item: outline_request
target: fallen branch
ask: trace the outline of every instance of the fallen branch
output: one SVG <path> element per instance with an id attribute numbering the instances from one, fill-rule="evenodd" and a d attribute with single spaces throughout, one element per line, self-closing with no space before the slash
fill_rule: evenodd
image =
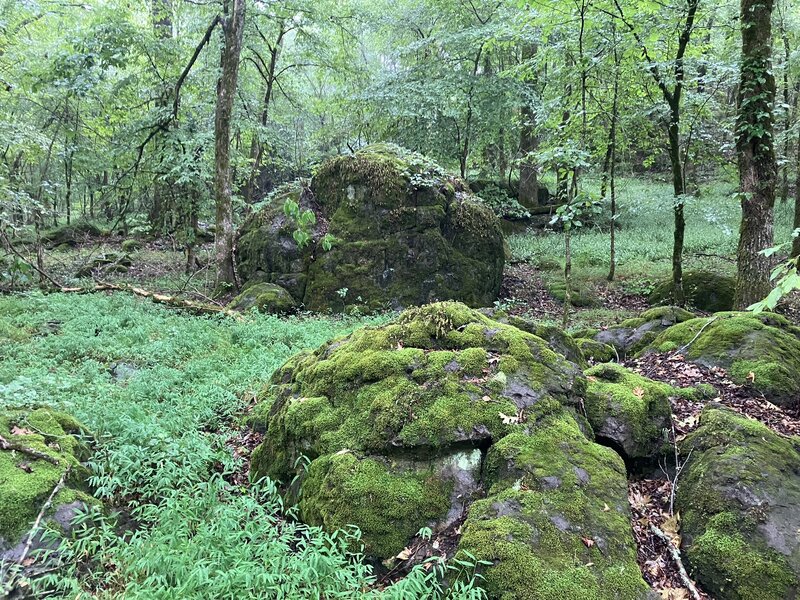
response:
<path id="1" fill-rule="evenodd" d="M 699 337 L 707 327 L 717 320 L 718 316 L 713 316 L 704 324 L 693 338 L 686 344 L 674 352 L 675 355 L 681 354 L 691 346 Z"/>
<path id="2" fill-rule="evenodd" d="M 97 281 L 93 287 L 61 287 L 59 291 L 66 293 L 89 293 L 105 291 L 121 291 L 131 293 L 137 296 L 149 299 L 156 303 L 187 310 L 196 314 L 223 314 L 237 318 L 241 318 L 240 314 L 223 306 L 208 304 L 157 293 L 137 287 L 124 284 L 116 284 L 107 282 Z"/>
<path id="3" fill-rule="evenodd" d="M 39 460 L 44 460 L 57 466 L 61 464 L 59 460 L 47 454 L 32 448 L 11 441 L 0 435 L 0 450 L 7 450 L 19 452 L 26 455 Z"/>
<path id="4" fill-rule="evenodd" d="M 20 253 L 15 247 L 4 230 L 0 229 L 0 233 L 9 250 L 23 262 L 38 272 L 41 276 L 49 281 L 53 285 L 57 287 L 61 287 L 61 284 L 59 283 L 45 271 Z"/>
<path id="5" fill-rule="evenodd" d="M 692 580 L 689 576 L 683 564 L 679 549 L 675 546 L 667 535 L 659 528 L 655 525 L 651 523 L 650 528 L 653 534 L 666 544 L 671 556 L 677 567 L 682 581 L 685 586 L 689 591 L 694 600 L 702 600 L 701 596 Z"/>

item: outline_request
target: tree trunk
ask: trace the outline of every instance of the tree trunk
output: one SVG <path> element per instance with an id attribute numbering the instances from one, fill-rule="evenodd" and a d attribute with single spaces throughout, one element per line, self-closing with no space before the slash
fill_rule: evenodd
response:
<path id="1" fill-rule="evenodd" d="M 773 106 L 775 99 L 775 81 L 771 71 L 771 16 L 774 0 L 741 0 L 742 56 L 736 135 L 742 214 L 737 259 L 738 268 L 734 307 L 741 309 L 761 300 L 770 292 L 771 261 L 760 252 L 773 245 L 773 211 L 777 173 L 773 136 Z"/>
<path id="2" fill-rule="evenodd" d="M 610 210 L 611 214 L 610 231 L 610 266 L 607 278 L 611 282 L 615 279 L 616 257 L 616 189 L 615 185 L 616 147 L 616 140 L 618 113 L 619 79 L 620 63 L 620 59 L 615 42 L 614 51 L 615 67 L 612 102 L 612 108 L 607 157 L 609 164 L 608 169 L 610 181 Z M 605 185 L 605 177 L 602 184 Z"/>
<path id="3" fill-rule="evenodd" d="M 217 85 L 217 96 L 215 120 L 215 170 L 214 185 L 216 205 L 215 261 L 216 271 L 216 293 L 221 293 L 236 288 L 233 254 L 233 219 L 231 199 L 232 178 L 230 160 L 230 143 L 232 114 L 238 79 L 239 62 L 243 39 L 245 10 L 245 0 L 226 0 L 225 5 L 225 16 L 222 22 L 224 38 L 220 61 L 221 73 Z"/>
<path id="4" fill-rule="evenodd" d="M 166 185 L 157 173 L 153 179 L 153 199 L 148 216 L 151 230 L 157 234 L 163 234 L 167 229 L 167 206 L 165 189 Z M 155 37 L 159 40 L 165 40 L 170 38 L 172 34 L 172 13 L 171 0 L 152 0 L 151 9 Z M 162 88 L 157 95 L 155 103 L 158 110 L 166 110 L 169 105 L 168 90 Z M 157 149 L 161 144 L 156 139 Z"/>
<path id="5" fill-rule="evenodd" d="M 536 165 L 531 155 L 538 149 L 538 140 L 535 134 L 536 118 L 535 112 L 531 105 L 531 98 L 535 82 L 525 84 L 526 92 L 521 110 L 522 124 L 520 135 L 520 146 L 521 160 L 520 164 L 519 201 L 525 208 L 534 208 L 538 206 L 538 182 Z M 530 60 L 536 56 L 537 48 L 535 44 L 527 44 L 523 47 L 522 56 L 523 61 Z"/>
<path id="6" fill-rule="evenodd" d="M 680 115 L 679 96 L 670 106 L 670 122 L 668 126 L 669 150 L 673 183 L 674 201 L 674 223 L 672 264 L 673 292 L 674 302 L 681 307 L 685 302 L 685 296 L 682 283 L 682 256 L 684 244 L 685 228 L 684 201 L 682 197 L 684 193 L 684 177 L 680 154 L 680 135 L 679 131 Z"/>
<path id="7" fill-rule="evenodd" d="M 800 132 L 799 130 L 797 142 L 796 167 L 795 195 L 794 229 L 800 229 Z M 800 256 L 800 236 L 793 238 L 791 256 L 793 258 Z M 797 102 L 799 109 L 800 107 L 800 93 L 798 93 Z"/>

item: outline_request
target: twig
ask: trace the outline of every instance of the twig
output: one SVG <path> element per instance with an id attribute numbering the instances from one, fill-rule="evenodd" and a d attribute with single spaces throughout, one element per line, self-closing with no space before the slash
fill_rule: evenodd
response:
<path id="1" fill-rule="evenodd" d="M 11 252 L 26 264 L 35 270 L 43 277 L 56 287 L 61 287 L 61 284 L 54 280 L 49 274 L 32 262 L 27 259 L 16 249 L 11 241 L 8 237 L 6 232 L 0 229 L 0 234 Z"/>
<path id="2" fill-rule="evenodd" d="M 47 454 L 11 441 L 0 435 L 0 450 L 7 450 L 16 451 L 34 458 L 37 459 L 46 461 L 57 466 L 61 464 L 59 460 Z"/>
<path id="3" fill-rule="evenodd" d="M 18 566 L 18 570 L 10 570 L 10 576 L 3 585 L 2 591 L 4 595 L 11 592 L 15 583 L 15 577 L 20 570 L 24 569 L 26 559 L 31 550 L 35 536 L 39 530 L 42 520 L 52 504 L 55 497 L 63 488 L 65 484 L 67 476 L 72 468 L 70 464 L 66 469 L 46 500 L 38 514 L 28 535 L 22 552 L 16 562 Z"/>
<path id="4" fill-rule="evenodd" d="M 694 337 L 685 345 L 674 352 L 675 355 L 681 354 L 691 346 L 699 337 L 708 326 L 719 318 L 715 315 L 708 320 L 700 329 Z"/>
<path id="5" fill-rule="evenodd" d="M 682 582 L 689 591 L 694 600 L 702 600 L 701 596 L 692 580 L 689 576 L 682 562 L 680 550 L 675 546 L 667 535 L 659 528 L 651 522 L 650 529 L 653 534 L 666 544 L 670 554 L 678 569 Z"/>

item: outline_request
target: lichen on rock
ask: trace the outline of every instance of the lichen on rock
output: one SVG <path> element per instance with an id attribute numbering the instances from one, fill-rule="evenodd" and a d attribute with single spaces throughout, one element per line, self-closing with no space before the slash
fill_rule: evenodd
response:
<path id="1" fill-rule="evenodd" d="M 254 279 L 283 286 L 298 303 L 311 310 L 340 309 L 356 304 L 371 309 L 400 308 L 438 300 L 460 300 L 472 306 L 489 306 L 499 292 L 505 258 L 504 240 L 498 220 L 488 208 L 473 200 L 467 187 L 424 157 L 389 144 L 377 144 L 323 163 L 310 182 L 283 189 L 270 203 L 243 223 L 237 242 L 238 271 L 244 280 Z M 299 247 L 293 236 L 298 226 L 282 209 L 286 199 L 295 200 L 302 210 L 311 210 L 316 216 L 309 245 Z M 335 240 L 329 249 L 323 248 L 324 240 Z"/>

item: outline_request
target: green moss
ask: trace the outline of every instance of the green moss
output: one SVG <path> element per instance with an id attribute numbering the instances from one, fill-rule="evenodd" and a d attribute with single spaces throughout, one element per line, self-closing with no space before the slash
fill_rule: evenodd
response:
<path id="1" fill-rule="evenodd" d="M 674 325 L 663 332 L 650 344 L 650 349 L 677 348 L 684 352 L 688 360 L 707 366 L 718 366 L 727 369 L 735 382 L 751 386 L 772 400 L 781 403 L 793 403 L 800 392 L 800 380 L 796 375 L 800 370 L 800 330 L 782 317 L 768 313 L 757 314 L 732 312 L 720 313 L 710 318 L 697 318 Z"/>
<path id="2" fill-rule="evenodd" d="M 285 313 L 293 311 L 296 307 L 295 300 L 287 290 L 278 285 L 261 282 L 247 286 L 241 293 L 232 300 L 227 307 L 233 310 L 244 311 L 255 309 L 263 313 Z"/>
<path id="3" fill-rule="evenodd" d="M 591 307 L 598 305 L 598 299 L 596 293 L 589 287 L 585 284 L 578 281 L 573 281 L 570 293 L 570 302 L 572 306 L 579 307 Z M 547 290 L 555 299 L 563 303 L 566 299 L 566 285 L 563 279 L 557 279 L 547 284 Z"/>
<path id="4" fill-rule="evenodd" d="M 596 434 L 613 442 L 631 459 L 655 458 L 665 451 L 665 439 L 664 429 L 669 427 L 671 411 L 669 397 L 689 394 L 666 384 L 652 381 L 616 364 L 602 364 L 587 370 L 588 387 L 585 403 L 587 417 Z"/>
<path id="5" fill-rule="evenodd" d="M 48 455 L 60 463 L 56 464 L 21 453 L 8 450 L 0 450 L 0 487 L 3 491 L 0 497 L 0 537 L 13 544 L 30 526 L 41 508 L 67 469 L 71 469 L 67 485 L 54 499 L 53 506 L 79 499 L 90 502 L 90 497 L 81 491 L 84 486 L 85 471 L 80 465 L 80 460 L 86 457 L 87 447 L 75 436 L 86 433 L 84 427 L 70 416 L 48 409 L 41 408 L 33 410 L 7 410 L 0 413 L 0 435 L 14 443 Z M 24 470 L 20 465 L 28 465 Z"/>
<path id="6" fill-rule="evenodd" d="M 136 251 L 142 249 L 142 244 L 139 240 L 133 239 L 126 239 L 121 243 L 121 247 L 122 251 L 127 253 Z"/>
<path id="7" fill-rule="evenodd" d="M 579 338 L 575 340 L 578 347 L 586 359 L 594 362 L 592 363 L 601 363 L 610 362 L 618 359 L 618 354 L 613 347 L 607 344 L 590 339 L 583 338 Z"/>
<path id="8" fill-rule="evenodd" d="M 370 556 L 391 557 L 400 552 L 420 527 L 443 516 L 450 507 L 450 490 L 431 473 L 410 472 L 404 473 L 389 473 L 387 464 L 378 459 L 367 458 L 359 459 L 349 451 L 317 458 L 310 466 L 307 477 L 302 485 L 299 507 L 301 518 L 306 522 L 323 526 L 331 531 L 355 525 L 360 528 L 366 552 Z"/>
<path id="9" fill-rule="evenodd" d="M 587 440 L 570 414 L 556 404 L 548 403 L 528 419 L 529 434 L 517 430 L 493 445 L 487 458 L 487 481 L 490 485 L 489 496 L 471 505 L 459 548 L 491 564 L 483 573 L 489 597 L 540 600 L 556 598 L 633 599 L 645 598 L 648 589 L 638 569 L 627 507 L 627 491 L 624 466 L 616 453 Z M 590 548 L 583 538 L 593 540 Z"/>

